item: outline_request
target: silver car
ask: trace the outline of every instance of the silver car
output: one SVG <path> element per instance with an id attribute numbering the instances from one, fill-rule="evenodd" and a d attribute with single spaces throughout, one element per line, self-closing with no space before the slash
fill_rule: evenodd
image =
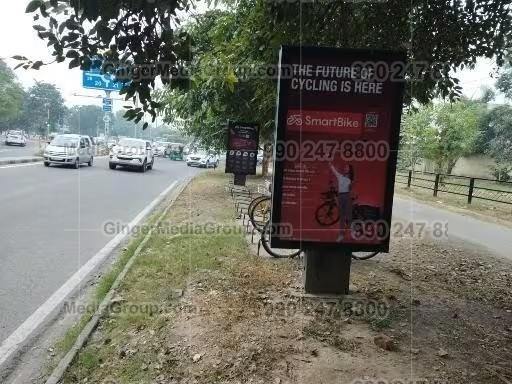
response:
<path id="1" fill-rule="evenodd" d="M 217 155 L 213 153 L 209 153 L 205 151 L 200 151 L 189 154 L 186 159 L 187 166 L 210 168 L 210 167 L 217 168 L 219 163 L 219 159 Z"/>
<path id="2" fill-rule="evenodd" d="M 6 136 L 5 143 L 5 145 L 13 145 L 26 146 L 27 141 L 26 136 L 23 131 L 9 131 Z"/>
<path id="3" fill-rule="evenodd" d="M 93 153 L 94 151 L 92 142 L 89 136 L 85 136 L 74 134 L 64 134 L 62 135 L 57 135 L 44 150 L 44 166 L 48 167 L 53 164 L 73 166 L 74 168 L 78 169 L 82 163 L 86 163 L 91 167 L 93 164 Z"/>

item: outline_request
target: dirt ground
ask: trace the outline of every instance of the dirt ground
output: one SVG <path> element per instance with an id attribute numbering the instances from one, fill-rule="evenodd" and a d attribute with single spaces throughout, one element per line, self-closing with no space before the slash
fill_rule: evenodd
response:
<path id="1" fill-rule="evenodd" d="M 344 297 L 316 297 L 303 294 L 302 260 L 276 260 L 252 255 L 242 233 L 223 236 L 165 237 L 153 241 L 133 268 L 117 295 L 122 306 L 139 306 L 150 301 L 156 310 L 129 316 L 111 314 L 105 318 L 66 376 L 65 383 L 359 383 L 512 383 L 512 263 L 450 242 L 434 242 L 427 239 L 394 239 L 390 253 L 368 261 L 352 262 L 352 293 Z M 224 188 L 228 178 L 220 173 L 210 173 L 190 184 L 167 221 L 182 224 L 213 222 L 223 226 L 237 227 L 232 201 Z"/>

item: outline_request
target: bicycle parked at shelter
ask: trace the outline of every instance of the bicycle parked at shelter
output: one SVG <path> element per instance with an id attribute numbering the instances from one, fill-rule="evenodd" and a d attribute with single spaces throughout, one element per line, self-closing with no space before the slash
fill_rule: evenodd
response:
<path id="1" fill-rule="evenodd" d="M 270 244 L 270 237 L 272 233 L 271 214 L 272 203 L 271 195 L 261 195 L 252 200 L 247 209 L 250 222 L 255 230 L 261 234 L 261 244 L 266 251 L 272 256 L 278 258 L 292 258 L 301 254 L 302 250 L 276 249 L 272 248 Z M 337 200 L 337 192 L 333 185 L 329 190 L 323 194 L 325 202 L 317 210 L 316 220 L 323 220 L 321 225 L 332 225 L 339 221 L 339 214 Z M 358 220 L 369 219 L 375 219 L 375 207 L 363 205 L 356 205 L 354 208 L 355 216 Z M 352 258 L 356 260 L 366 260 L 376 256 L 379 252 L 352 252 Z"/>

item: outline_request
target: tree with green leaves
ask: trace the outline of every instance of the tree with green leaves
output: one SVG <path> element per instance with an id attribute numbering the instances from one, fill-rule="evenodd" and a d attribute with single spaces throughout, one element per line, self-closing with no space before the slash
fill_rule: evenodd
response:
<path id="1" fill-rule="evenodd" d="M 512 169 L 512 107 L 505 105 L 491 107 L 485 117 L 483 124 L 483 134 L 481 148 L 492 157 L 496 164 L 493 169 L 494 176 L 499 180 L 509 180 Z M 512 66 L 509 62 L 502 70 L 499 75 L 495 85 L 498 90 L 508 99 L 512 99 Z"/>
<path id="2" fill-rule="evenodd" d="M 482 94 L 478 101 L 484 103 L 489 103 L 493 101 L 496 97 L 496 92 L 494 88 L 486 85 L 481 88 Z"/>
<path id="3" fill-rule="evenodd" d="M 454 103 L 442 103 L 434 107 L 434 122 L 437 133 L 432 137 L 428 150 L 429 157 L 436 162 L 436 171 L 450 174 L 458 159 L 473 152 L 475 144 L 479 134 L 480 121 L 483 115 L 484 111 L 480 104 L 466 101 L 461 101 Z"/>
<path id="4" fill-rule="evenodd" d="M 341 47 L 408 49 L 409 59 L 416 64 L 445 63 L 440 66 L 431 65 L 419 71 L 420 66 L 411 65 L 408 76 L 411 84 L 406 87 L 406 105 L 413 100 L 425 103 L 436 97 L 445 97 L 454 100 L 460 96 L 461 88 L 450 70 L 472 67 L 479 56 L 489 56 L 494 50 L 499 62 L 503 62 L 504 46 L 497 39 L 498 45 L 489 44 L 495 38 L 487 31 L 473 29 L 470 25 L 500 23 L 504 20 L 489 11 L 481 13 L 482 7 L 474 2 L 465 6 L 460 3 L 429 3 L 397 1 L 382 3 L 306 3 L 299 6 L 288 2 L 276 3 L 254 0 L 244 0 L 235 2 L 233 11 L 212 11 L 194 18 L 185 28 L 193 43 L 193 58 L 190 64 L 192 77 L 188 89 L 170 90 L 163 102 L 167 108 L 166 115 L 171 119 L 175 117 L 187 120 L 188 133 L 198 136 L 208 144 L 222 143 L 222 129 L 228 119 L 258 122 L 262 128 L 262 143 L 271 142 L 275 125 L 276 79 L 266 76 L 243 78 L 240 68 L 263 67 L 277 63 L 280 45 L 315 45 Z M 511 16 L 498 11 L 507 21 Z"/>
<path id="5" fill-rule="evenodd" d="M 70 68 L 79 67 L 84 70 L 90 69 L 95 59 L 103 61 L 110 74 L 119 75 L 118 69 L 152 67 L 158 70 L 139 78 L 137 72 L 130 70 L 124 80 L 132 80 L 120 93 L 125 95 L 127 100 L 137 97 L 141 106 L 127 110 L 125 116 L 129 119 L 139 122 L 147 112 L 156 118 L 156 111 L 159 105 L 151 97 L 151 91 L 155 86 L 155 81 L 158 77 L 163 84 L 170 84 L 178 87 L 184 83 L 184 79 L 171 79 L 171 72 L 162 69 L 158 65 L 164 63 L 176 68 L 190 56 L 190 42 L 186 34 L 177 32 L 176 28 L 180 21 L 176 16 L 177 12 L 188 11 L 190 6 L 188 0 L 143 0 L 135 1 L 113 0 L 108 1 L 86 0 L 30 0 L 25 11 L 34 14 L 34 28 L 40 38 L 47 43 L 56 62 L 68 61 Z M 38 69 L 44 65 L 51 64 L 38 60 L 30 59 L 22 55 L 13 56 L 20 61 L 19 66 L 28 69 Z"/>
<path id="6" fill-rule="evenodd" d="M 124 111 L 117 111 L 114 116 L 112 123 L 112 129 L 111 134 L 114 136 L 123 136 L 134 137 L 134 134 L 137 129 L 137 126 L 135 122 L 126 120 L 123 116 L 124 116 Z"/>
<path id="7" fill-rule="evenodd" d="M 400 136 L 400 141 L 399 156 L 400 166 L 414 170 L 421 160 L 426 158 L 429 147 L 435 135 L 435 129 L 433 125 L 434 117 L 434 108 L 431 103 L 418 109 L 411 109 L 403 115 Z"/>
<path id="8" fill-rule="evenodd" d="M 68 127 L 72 133 L 87 135 L 94 137 L 98 136 L 100 132 L 103 133 L 104 129 L 104 124 L 103 119 L 104 113 L 101 107 L 94 105 L 81 105 L 79 106 L 75 106 L 70 109 L 66 119 Z"/>
<path id="9" fill-rule="evenodd" d="M 118 136 L 137 137 L 147 139 L 154 139 L 162 136 L 166 134 L 172 134 L 170 128 L 161 121 L 163 120 L 159 118 L 153 123 L 148 123 L 147 129 L 141 130 L 143 124 L 128 120 L 124 118 L 124 111 L 120 110 L 114 114 L 111 125 L 111 136 Z M 181 138 L 183 135 L 179 135 Z"/>
<path id="10" fill-rule="evenodd" d="M 26 130 L 30 132 L 37 132 L 44 135 L 48 132 L 53 132 L 58 130 L 59 126 L 63 125 L 65 116 L 67 112 L 67 108 L 64 103 L 64 100 L 59 89 L 56 88 L 54 84 L 38 82 L 28 89 L 24 103 L 23 110 L 23 114 L 20 119 L 24 125 Z"/>
<path id="11" fill-rule="evenodd" d="M 6 122 L 11 121 L 17 118 L 21 111 L 24 97 L 24 91 L 17 81 L 16 77 L 12 70 L 6 65 L 4 61 L 0 60 L 0 123 L 2 123 L 0 130 L 6 126 Z"/>
<path id="12" fill-rule="evenodd" d="M 493 158 L 496 164 L 493 170 L 495 177 L 500 180 L 509 180 L 508 175 L 512 168 L 512 107 L 508 105 L 502 105 L 491 108 L 485 116 L 485 124 L 488 128 L 487 133 L 487 140 L 485 148 L 485 152 Z"/>
<path id="13" fill-rule="evenodd" d="M 239 81 L 234 71 L 236 68 L 228 57 L 234 54 L 233 49 L 229 42 L 238 28 L 236 17 L 233 13 L 215 10 L 198 17 L 195 22 L 187 26 L 186 30 L 194 42 L 195 52 L 194 58 L 189 68 L 191 78 L 187 89 L 168 89 L 159 95 L 159 99 L 164 108 L 164 116 L 168 122 L 173 123 L 180 121 L 184 122 L 184 129 L 187 134 L 200 140 L 205 147 L 223 148 L 225 144 L 226 123 L 228 119 L 242 121 L 272 122 L 271 115 L 254 120 L 254 112 L 258 107 L 253 99 L 258 86 L 263 81 Z M 271 139 L 269 125 L 263 131 L 263 137 Z M 268 89 L 268 97 L 273 99 L 273 90 Z"/>
<path id="14" fill-rule="evenodd" d="M 240 63 L 276 64 L 279 46 L 283 44 L 345 47 L 403 49 L 408 51 L 409 60 L 415 63 L 442 63 L 441 66 L 426 66 L 417 77 L 417 67 L 411 67 L 416 84 L 407 98 L 427 102 L 437 95 L 456 98 L 461 90 L 450 70 L 473 67 L 478 57 L 495 57 L 499 66 L 504 65 L 508 37 L 512 31 L 512 15 L 504 2 L 484 0 L 426 2 L 422 1 L 396 0 L 385 2 L 295 2 L 271 2 L 264 0 L 228 0 L 223 3 L 233 10 L 237 25 L 234 33 L 228 29 L 232 24 L 227 23 L 226 37 L 228 58 L 235 68 Z M 26 11 L 34 14 L 34 28 L 41 39 L 45 40 L 52 49 L 52 54 L 58 62 L 69 60 L 70 67 L 90 68 L 91 58 L 98 57 L 115 62 L 119 67 L 144 64 L 151 65 L 165 62 L 178 66 L 190 60 L 190 37 L 179 25 L 180 21 L 176 16 L 178 11 L 188 11 L 191 5 L 187 0 L 176 1 L 172 0 L 132 1 L 116 0 L 99 2 L 95 0 L 30 0 Z M 156 71 L 139 81 L 134 81 L 122 91 L 129 98 L 138 95 L 142 108 L 128 111 L 128 118 L 141 119 L 145 110 L 156 117 L 157 103 L 152 100 L 150 91 L 157 78 L 174 87 L 186 86 L 187 81 L 179 76 L 174 78 Z M 18 56 L 23 67 L 36 69 L 47 63 Z M 255 106 L 255 116 L 268 105 Z M 255 101 L 262 101 L 260 95 Z"/>
<path id="15" fill-rule="evenodd" d="M 401 142 L 401 158 L 413 168 L 421 157 L 435 162 L 435 172 L 450 174 L 458 159 L 473 152 L 480 133 L 481 120 L 485 112 L 485 105 L 465 100 L 453 103 L 441 103 L 423 106 L 417 110 L 404 115 Z"/>
<path id="16" fill-rule="evenodd" d="M 495 85 L 498 90 L 508 99 L 512 99 L 512 67 L 510 64 L 505 66 L 499 74 Z"/>

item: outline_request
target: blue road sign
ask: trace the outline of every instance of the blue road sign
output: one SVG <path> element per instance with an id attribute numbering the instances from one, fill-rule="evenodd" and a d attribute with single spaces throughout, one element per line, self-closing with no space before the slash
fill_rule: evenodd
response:
<path id="1" fill-rule="evenodd" d="M 112 99 L 107 97 L 108 98 L 103 98 L 103 111 L 106 112 L 112 112 Z"/>
<path id="2" fill-rule="evenodd" d="M 105 90 L 120 91 L 123 87 L 123 83 L 119 81 L 115 81 L 115 76 L 108 74 L 103 74 L 98 71 L 93 70 L 91 71 L 83 71 L 83 87 L 85 88 Z"/>

